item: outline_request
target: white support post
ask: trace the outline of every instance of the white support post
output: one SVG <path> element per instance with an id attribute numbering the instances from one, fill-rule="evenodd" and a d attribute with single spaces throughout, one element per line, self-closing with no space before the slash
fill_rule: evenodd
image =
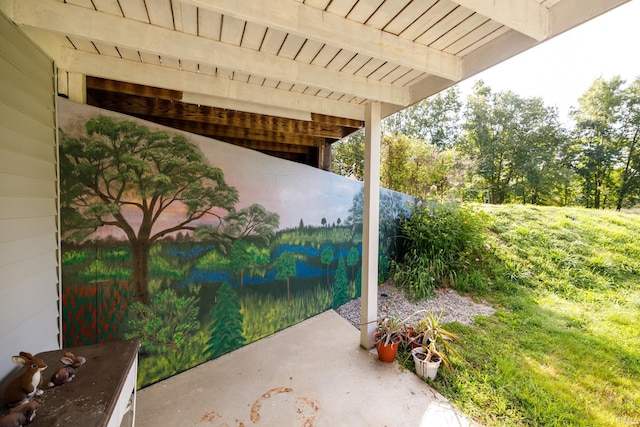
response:
<path id="1" fill-rule="evenodd" d="M 68 72 L 68 93 L 69 99 L 77 103 L 86 104 L 86 76 L 82 74 L 73 72 Z"/>
<path id="2" fill-rule="evenodd" d="M 381 119 L 381 102 L 372 102 L 365 107 L 365 169 L 364 192 L 363 237 L 362 279 L 360 343 L 362 347 L 369 349 L 374 346 L 373 335 L 376 327 L 377 313 L 378 269 L 379 235 L 379 199 Z"/>

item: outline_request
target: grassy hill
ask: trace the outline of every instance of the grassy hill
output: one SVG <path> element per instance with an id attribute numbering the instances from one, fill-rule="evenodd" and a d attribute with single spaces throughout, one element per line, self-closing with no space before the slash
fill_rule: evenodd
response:
<path id="1" fill-rule="evenodd" d="M 478 319 L 472 327 L 454 324 L 448 326 L 464 337 L 463 355 L 473 368 L 458 362 L 454 371 L 445 373 L 433 384 L 444 394 L 477 420 L 488 425 L 529 426 L 640 426 L 640 215 L 632 212 L 623 213 L 567 208 L 551 208 L 513 205 L 479 207 L 488 216 L 491 256 L 479 261 L 484 263 L 482 280 L 468 291 L 470 295 L 485 298 L 500 308 L 494 315 Z"/>

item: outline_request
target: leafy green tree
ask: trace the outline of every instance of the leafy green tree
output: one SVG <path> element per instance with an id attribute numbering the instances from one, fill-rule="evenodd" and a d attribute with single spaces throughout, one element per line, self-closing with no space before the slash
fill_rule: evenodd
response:
<path id="1" fill-rule="evenodd" d="M 124 334 L 126 339 L 141 338 L 142 350 L 151 354 L 167 355 L 182 349 L 200 328 L 200 323 L 197 319 L 199 310 L 198 305 L 199 300 L 196 296 L 186 297 L 178 297 L 174 289 L 166 289 L 155 295 L 149 305 L 136 301 L 130 307 L 130 319 L 128 323 L 129 331 Z"/>
<path id="2" fill-rule="evenodd" d="M 86 134 L 75 138 L 64 133 L 60 135 L 61 198 L 61 216 L 63 237 L 73 240 L 83 240 L 100 226 L 112 226 L 120 229 L 130 242 L 137 301 L 148 302 L 148 261 L 151 245 L 159 239 L 179 231 L 194 231 L 196 222 L 207 215 L 218 216 L 217 212 L 231 212 L 238 199 L 237 191 L 225 183 L 222 171 L 209 165 L 199 148 L 182 135 L 159 131 L 153 132 L 144 126 L 133 122 L 102 116 L 86 121 Z M 172 207 L 185 207 L 185 213 L 172 224 L 159 228 L 162 215 Z"/>
<path id="3" fill-rule="evenodd" d="M 245 339 L 243 335 L 243 317 L 241 311 L 241 307 L 238 301 L 237 295 L 226 282 L 221 285 L 216 294 L 216 303 L 210 311 L 210 316 L 212 321 L 210 329 L 211 335 L 207 343 L 206 352 L 209 358 L 214 358 L 232 351 L 241 347 L 245 344 Z"/>
<path id="4" fill-rule="evenodd" d="M 329 272 L 330 266 L 333 261 L 335 254 L 333 247 L 329 244 L 326 244 L 321 251 L 320 255 L 322 264 L 327 266 L 326 275 L 326 279 L 327 287 L 330 288 L 329 279 Z"/>
<path id="5" fill-rule="evenodd" d="M 338 263 L 338 266 L 336 271 L 334 284 L 333 291 L 333 298 L 332 307 L 336 308 L 344 304 L 350 300 L 349 295 L 348 281 L 345 264 L 344 257 L 340 256 Z"/>
<path id="6" fill-rule="evenodd" d="M 608 81 L 602 78 L 597 79 L 578 100 L 579 106 L 571 112 L 572 117 L 576 123 L 576 155 L 573 162 L 574 167 L 578 175 L 582 178 L 583 194 L 586 207 L 598 209 L 605 205 L 611 188 L 615 186 L 612 173 L 620 159 L 620 150 L 618 132 L 620 117 L 620 110 L 624 101 L 622 86 L 625 82 L 617 75 Z"/>
<path id="7" fill-rule="evenodd" d="M 476 160 L 477 173 L 482 179 L 489 192 L 490 203 L 501 203 L 513 201 L 520 196 L 524 202 L 538 203 L 543 195 L 547 196 L 553 184 L 550 178 L 553 176 L 563 136 L 561 127 L 557 118 L 557 109 L 553 107 L 546 107 L 540 98 L 523 98 L 510 91 L 494 93 L 481 80 L 475 85 L 473 94 L 469 96 L 465 110 L 464 137 L 461 141 L 461 149 Z"/>
<path id="8" fill-rule="evenodd" d="M 455 86 L 417 103 L 396 113 L 384 120 L 383 125 L 383 131 L 385 135 L 403 135 L 409 138 L 420 140 L 440 150 L 453 147 L 460 135 L 460 129 L 462 105 L 458 88 Z"/>
<path id="9" fill-rule="evenodd" d="M 461 155 L 454 149 L 440 149 L 423 141 L 400 134 L 384 135 L 381 144 L 381 171 L 380 182 L 382 187 L 418 197 L 424 197 L 434 184 L 442 193 L 448 192 L 454 187 L 459 187 L 461 183 L 459 173 L 465 173 L 462 169 Z"/>
<path id="10" fill-rule="evenodd" d="M 629 87 L 623 91 L 623 106 L 621 109 L 621 118 L 622 124 L 620 133 L 622 170 L 620 173 L 620 182 L 617 197 L 616 208 L 619 212 L 626 202 L 631 206 L 640 198 L 640 148 L 638 144 L 640 137 L 640 76 L 638 76 Z M 630 196 L 635 196 L 629 200 Z"/>
<path id="11" fill-rule="evenodd" d="M 275 266 L 277 270 L 276 279 L 281 280 L 286 280 L 287 286 L 287 304 L 290 308 L 290 278 L 295 276 L 297 272 L 296 267 L 294 254 L 290 252 L 284 252 L 275 260 Z"/>

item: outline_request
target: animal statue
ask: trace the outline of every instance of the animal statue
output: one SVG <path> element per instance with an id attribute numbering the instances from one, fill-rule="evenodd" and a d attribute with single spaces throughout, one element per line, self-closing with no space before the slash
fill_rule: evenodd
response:
<path id="1" fill-rule="evenodd" d="M 11 409 L 10 413 L 0 419 L 0 427 L 22 427 L 32 422 L 36 414 L 36 410 L 39 405 L 36 401 L 30 401 Z"/>
<path id="2" fill-rule="evenodd" d="M 43 393 L 42 389 L 38 388 L 42 380 L 41 372 L 48 367 L 43 360 L 34 357 L 31 353 L 25 352 L 20 352 L 18 356 L 12 356 L 12 362 L 23 365 L 26 369 L 6 387 L 3 398 L 5 403 L 10 406 L 16 406 L 26 402 L 35 396 L 39 396 Z"/>
<path id="3" fill-rule="evenodd" d="M 60 360 L 65 366 L 61 368 L 53 374 L 48 384 L 49 387 L 52 387 L 61 385 L 71 381 L 75 378 L 76 374 L 76 369 L 85 363 L 86 359 L 80 356 L 75 357 L 73 353 L 67 352 Z"/>

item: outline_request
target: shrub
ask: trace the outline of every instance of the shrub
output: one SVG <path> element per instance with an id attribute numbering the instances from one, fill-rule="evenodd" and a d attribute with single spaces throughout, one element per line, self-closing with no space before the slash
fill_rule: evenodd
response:
<path id="1" fill-rule="evenodd" d="M 457 201 L 429 199 L 417 201 L 412 208 L 410 215 L 400 221 L 400 229 L 403 256 L 393 263 L 394 279 L 398 285 L 407 289 L 411 297 L 420 298 L 430 295 L 436 287 L 454 286 L 459 273 L 468 270 L 481 255 L 485 239 L 485 218 L 479 213 L 474 212 L 469 206 Z"/>

